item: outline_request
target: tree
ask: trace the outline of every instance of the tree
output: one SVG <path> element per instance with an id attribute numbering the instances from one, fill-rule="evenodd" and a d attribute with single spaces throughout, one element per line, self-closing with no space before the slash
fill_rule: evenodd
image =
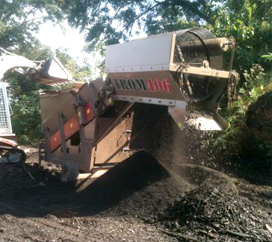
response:
<path id="1" fill-rule="evenodd" d="M 56 51 L 56 55 L 57 57 L 65 67 L 72 75 L 75 80 L 80 81 L 91 81 L 92 75 L 92 71 L 90 66 L 86 63 L 84 63 L 84 66 L 79 66 L 75 60 L 68 54 L 66 49 L 59 49 L 57 50 Z"/>
<path id="2" fill-rule="evenodd" d="M 237 47 L 235 63 L 235 68 L 242 73 L 244 69 L 248 69 L 256 62 L 261 63 L 266 69 L 272 66 L 259 59 L 260 56 L 268 53 L 272 48 L 272 0 L 163 0 L 150 0 L 146 1 L 132 0 L 72 0 L 68 1 L 63 1 L 60 7 L 66 12 L 70 24 L 75 27 L 80 28 L 86 35 L 86 39 L 90 44 L 90 49 L 101 48 L 101 42 L 108 44 L 112 44 L 116 43 L 140 32 L 151 34 L 173 31 L 191 27 L 202 26 L 211 29 L 216 35 L 234 37 L 237 41 Z"/>
<path id="3" fill-rule="evenodd" d="M 10 101 L 13 112 L 11 116 L 13 131 L 17 135 L 19 143 L 36 145 L 42 137 L 41 120 L 40 114 L 39 95 L 39 90 L 44 88 L 44 86 L 38 83 L 36 83 L 19 74 L 15 72 L 8 72 L 5 79 L 10 85 L 9 90 L 11 94 L 11 99 Z M 51 50 L 43 46 L 37 41 L 34 47 L 26 45 L 24 51 L 20 51 L 20 54 L 34 60 L 43 60 L 49 57 L 53 54 Z"/>
<path id="4" fill-rule="evenodd" d="M 268 142 L 271 130 L 268 124 L 271 123 L 272 118 L 271 111 L 271 102 L 272 78 L 271 76 L 272 66 L 269 60 L 272 47 L 272 0 L 230 0 L 218 8 L 217 14 L 213 17 L 216 22 L 208 27 L 219 36 L 231 36 L 235 37 L 237 44 L 234 62 L 234 69 L 240 72 L 242 79 L 240 82 L 238 99 L 227 113 L 229 124 L 229 128 L 223 132 L 210 143 L 209 150 L 218 153 L 217 158 L 223 157 L 225 159 L 232 160 L 236 163 L 240 163 L 244 166 L 248 166 L 255 169 L 261 169 L 262 175 L 271 169 L 272 164 L 271 161 L 271 142 Z"/>
<path id="5" fill-rule="evenodd" d="M 48 20 L 56 22 L 62 19 L 63 17 L 61 10 L 57 7 L 56 1 L 52 0 L 47 0 L 43 1 L 39 0 L 24 0 L 16 1 L 0 0 L 0 43 L 1 47 L 8 49 L 8 48 L 23 49 L 27 45 L 34 47 L 36 43 L 36 40 L 33 34 L 38 31 L 40 24 Z"/>
<path id="6" fill-rule="evenodd" d="M 213 16 L 214 24 L 208 27 L 218 36 L 232 36 L 236 39 L 237 45 L 234 64 L 235 65 L 235 69 L 242 73 L 246 70 L 250 69 L 254 63 L 259 63 L 267 70 L 271 70 L 271 64 L 259 57 L 266 54 L 272 50 L 272 0 L 227 0 L 225 4 L 219 7 L 217 13 Z"/>
<path id="7" fill-rule="evenodd" d="M 213 24 L 214 20 L 212 17 L 217 11 L 218 0 L 154 0 L 143 1 L 135 0 L 84 0 L 80 1 L 75 0 L 65 1 L 59 6 L 67 13 L 70 24 L 75 27 L 79 27 L 82 31 L 86 32 L 86 40 L 91 42 L 91 48 L 96 47 L 101 41 L 110 44 L 116 43 L 120 40 L 125 40 L 130 36 L 141 31 L 150 34 L 159 33 L 167 31 L 171 31 L 186 27 L 207 23 Z"/>
<path id="8" fill-rule="evenodd" d="M 53 55 L 52 51 L 44 46 L 43 47 L 35 37 L 35 33 L 39 30 L 39 25 L 44 22 L 49 20 L 56 23 L 63 18 L 63 14 L 57 5 L 57 2 L 53 0 L 47 0 L 43 1 L 39 0 L 23 0 L 17 1 L 13 0 L 0 0 L 0 46 L 12 52 L 26 57 L 32 60 L 44 60 Z M 9 73 L 6 77 L 6 81 L 10 83 L 9 89 L 11 93 L 11 104 L 13 111 L 13 115 L 11 116 L 13 129 L 19 139 L 20 143 L 36 144 L 42 136 L 41 129 L 41 125 L 39 99 L 39 89 L 45 88 L 38 83 L 35 83 L 16 73 Z"/>

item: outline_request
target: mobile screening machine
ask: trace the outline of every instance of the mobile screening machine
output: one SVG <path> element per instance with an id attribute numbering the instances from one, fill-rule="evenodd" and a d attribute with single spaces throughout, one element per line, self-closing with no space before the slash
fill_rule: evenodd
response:
<path id="1" fill-rule="evenodd" d="M 201 28 L 194 28 L 136 40 L 129 42 L 106 47 L 105 69 L 107 76 L 105 80 L 100 78 L 88 83 L 73 82 L 72 78 L 55 57 L 39 63 L 33 67 L 30 63 L 25 74 L 35 81 L 52 86 L 70 82 L 73 87 L 54 91 L 43 91 L 40 96 L 42 123 L 45 135 L 45 154 L 46 160 L 62 165 L 62 179 L 68 181 L 77 179 L 79 172 L 88 173 L 90 177 L 95 178 L 108 171 L 111 167 L 127 158 L 130 153 L 130 147 L 136 137 L 141 135 L 139 129 L 135 129 L 136 121 L 135 117 L 141 115 L 141 107 L 152 106 L 160 106 L 169 113 L 179 127 L 182 128 L 186 123 L 202 130 L 219 130 L 225 128 L 226 124 L 217 112 L 220 100 L 226 92 L 229 97 L 233 94 L 239 77 L 235 70 L 224 71 L 223 52 L 229 50 L 233 60 L 234 40 L 223 38 L 217 38 L 210 32 Z M 147 123 L 149 117 L 145 117 Z"/>

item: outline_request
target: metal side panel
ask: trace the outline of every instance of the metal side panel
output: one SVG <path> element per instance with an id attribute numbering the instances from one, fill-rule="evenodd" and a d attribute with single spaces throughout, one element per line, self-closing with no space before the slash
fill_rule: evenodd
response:
<path id="1" fill-rule="evenodd" d="M 49 96 L 41 96 L 40 101 L 41 109 L 42 123 L 43 127 L 47 126 L 49 129 L 51 134 L 55 132 L 59 129 L 58 118 L 58 113 L 62 113 L 64 116 L 64 122 L 68 121 L 69 119 L 75 115 L 76 115 L 76 111 L 73 107 L 74 98 L 71 94 L 67 93 L 61 93 L 61 94 Z"/>
<path id="2" fill-rule="evenodd" d="M 98 95 L 100 91 L 104 85 L 104 82 L 102 78 L 98 78 L 88 83 L 83 84 L 78 91 L 78 93 L 82 101 L 86 104 L 91 102 L 94 104 L 98 99 L 99 98 Z"/>
<path id="3" fill-rule="evenodd" d="M 68 151 L 67 158 L 69 159 L 64 160 L 63 157 L 63 153 L 61 147 L 60 147 L 55 151 L 53 152 L 52 157 L 52 158 L 54 162 L 54 158 L 59 160 L 63 160 L 63 162 L 71 161 L 75 162 L 78 166 L 79 170 L 85 172 L 89 172 L 90 170 L 90 164 L 91 154 L 90 150 L 87 154 L 87 157 L 83 156 L 85 155 L 80 147 L 80 145 L 73 145 L 71 144 L 71 140 L 67 140 L 69 141 L 66 141 L 66 145 L 69 152 Z M 93 146 L 89 145 L 88 146 L 87 148 L 91 148 Z"/>
<path id="4" fill-rule="evenodd" d="M 93 150 L 93 154 L 95 154 L 95 165 L 111 163 L 117 163 L 122 161 L 126 159 L 129 155 L 130 154 L 128 146 L 129 146 L 129 142 L 131 133 L 132 125 L 132 117 L 127 117 L 122 120 L 112 131 L 99 142 L 96 148 L 96 150 Z"/>
<path id="5" fill-rule="evenodd" d="M 147 38 L 132 41 L 120 44 L 112 45 L 106 47 L 105 69 L 107 73 L 125 72 L 135 72 L 163 70 L 169 70 L 170 65 L 171 61 L 172 63 L 175 38 L 175 33 L 168 33 L 168 34 L 152 36 Z"/>
<path id="6" fill-rule="evenodd" d="M 142 72 L 112 73 L 108 75 L 115 92 L 115 98 L 119 100 L 134 102 L 141 102 L 140 98 L 142 99 L 146 98 L 151 100 L 152 98 L 156 99 L 167 100 L 172 100 L 169 106 L 173 105 L 174 100 L 184 100 L 183 94 L 180 90 L 180 88 L 169 71 L 161 71 L 153 72 L 149 72 Z M 131 100 L 131 98 L 137 98 L 138 99 Z"/>
<path id="7" fill-rule="evenodd" d="M 56 149 L 51 154 L 53 162 L 56 160 L 61 160 L 64 162 L 67 160 L 73 160 L 78 166 L 79 170 L 86 172 L 89 172 L 95 164 L 98 165 L 105 163 L 115 163 L 123 161 L 129 154 L 128 150 L 127 150 L 131 132 L 132 120 L 132 116 L 125 113 L 131 108 L 132 104 L 128 104 L 117 117 L 107 117 L 109 118 L 101 117 L 99 120 L 100 127 L 97 139 L 95 140 L 95 120 L 92 121 L 84 127 L 85 139 L 85 144 L 78 133 L 76 133 L 65 142 L 65 147 L 67 154 L 64 154 L 63 146 Z M 94 147 L 96 141 L 98 142 L 97 147 Z"/>
<path id="8" fill-rule="evenodd" d="M 59 111 L 61 106 L 65 104 L 68 104 L 72 106 L 72 103 L 74 99 L 72 95 L 68 92 L 61 92 L 57 93 L 57 92 L 54 94 L 44 94 L 40 95 L 40 96 L 41 116 L 43 125 L 49 120 L 51 116 L 56 115 Z"/>

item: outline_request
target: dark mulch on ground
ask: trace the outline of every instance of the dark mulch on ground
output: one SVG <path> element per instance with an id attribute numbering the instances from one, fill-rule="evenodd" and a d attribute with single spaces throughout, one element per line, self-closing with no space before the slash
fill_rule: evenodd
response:
<path id="1" fill-rule="evenodd" d="M 0 238 L 9 239 L 15 238 L 19 241 L 45 241 L 47 235 L 40 229 L 44 227 L 50 232 L 50 236 L 56 241 L 84 241 L 92 233 L 92 241 L 102 240 L 107 241 L 122 240 L 129 241 L 272 241 L 272 228 L 271 211 L 272 191 L 271 187 L 252 186 L 238 179 L 234 179 L 222 173 L 203 166 L 183 163 L 178 159 L 166 162 L 159 162 L 143 150 L 112 169 L 81 192 L 77 192 L 74 188 L 58 182 L 58 168 L 49 163 L 43 163 L 43 170 L 38 170 L 36 158 L 27 162 L 27 173 L 19 165 L 1 164 L 0 179 L 0 186 L 1 208 L 0 223 L 4 229 Z M 14 234 L 10 233 L 10 229 L 17 231 Z"/>
<path id="2" fill-rule="evenodd" d="M 161 224 L 168 229 L 176 234 L 177 237 L 189 238 L 196 241 L 205 241 L 209 240 L 218 241 L 241 241 L 272 241 L 272 235 L 269 231 L 269 228 L 272 224 L 271 214 L 255 204 L 251 203 L 246 199 L 239 197 L 235 190 L 231 191 L 224 188 L 224 183 L 223 185 L 211 187 L 212 181 L 209 181 L 209 185 L 206 183 L 199 187 L 199 188 L 188 193 L 173 205 L 166 210 L 164 215 L 160 219 Z"/>

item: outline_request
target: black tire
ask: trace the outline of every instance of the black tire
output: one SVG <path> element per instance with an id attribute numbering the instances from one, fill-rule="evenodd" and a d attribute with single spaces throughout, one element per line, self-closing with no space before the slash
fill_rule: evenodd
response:
<path id="1" fill-rule="evenodd" d="M 6 155 L 5 153 L 5 156 L 7 159 L 9 163 L 24 163 L 26 160 L 26 155 L 24 151 L 20 149 L 16 148 L 12 148 Z"/>

